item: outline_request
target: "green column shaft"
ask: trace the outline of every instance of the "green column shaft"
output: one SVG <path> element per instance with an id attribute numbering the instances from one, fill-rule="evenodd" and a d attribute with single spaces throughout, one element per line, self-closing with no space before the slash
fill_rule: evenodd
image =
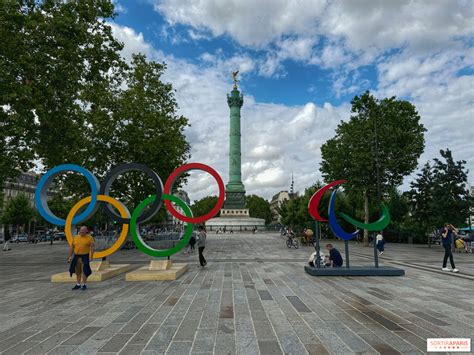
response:
<path id="1" fill-rule="evenodd" d="M 241 118 L 241 108 L 243 104 L 243 97 L 235 85 L 234 88 L 227 99 L 230 110 L 230 119 L 229 142 L 229 182 L 226 187 L 226 192 L 239 192 L 244 193 L 245 189 L 242 182 L 241 171 L 241 126 L 240 122 Z"/>
<path id="2" fill-rule="evenodd" d="M 241 136 L 240 113 L 240 107 L 232 106 L 230 109 L 230 123 L 229 146 L 229 183 L 241 183 Z"/>

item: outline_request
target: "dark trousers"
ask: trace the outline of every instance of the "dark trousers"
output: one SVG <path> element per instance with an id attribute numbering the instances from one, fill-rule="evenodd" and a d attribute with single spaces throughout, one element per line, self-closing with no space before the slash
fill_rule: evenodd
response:
<path id="1" fill-rule="evenodd" d="M 450 263 L 453 269 L 455 268 L 452 251 L 451 249 L 451 245 L 443 245 L 445 252 L 443 262 L 443 267 L 444 269 L 447 265 L 447 260 L 449 256 L 450 262 Z"/>
<path id="2" fill-rule="evenodd" d="M 206 246 L 200 246 L 202 247 L 198 247 L 199 257 L 199 261 L 201 266 L 204 266 L 206 263 L 206 259 L 204 258 L 203 251 L 205 247 Z"/>
<path id="3" fill-rule="evenodd" d="M 379 241 L 377 244 L 377 248 L 379 251 L 380 252 L 384 251 L 384 249 L 385 241 L 383 240 Z"/>

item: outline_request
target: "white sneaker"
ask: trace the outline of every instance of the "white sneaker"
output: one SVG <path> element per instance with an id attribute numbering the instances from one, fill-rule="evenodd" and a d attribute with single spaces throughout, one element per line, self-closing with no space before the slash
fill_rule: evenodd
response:
<path id="1" fill-rule="evenodd" d="M 382 251 L 378 254 L 381 255 L 385 252 Z"/>
<path id="2" fill-rule="evenodd" d="M 442 267 L 442 271 L 449 271 L 447 272 L 451 271 L 451 269 L 444 267 L 443 269 Z"/>
<path id="3" fill-rule="evenodd" d="M 455 268 L 451 271 L 454 273 L 458 273 L 460 271 L 456 268 Z"/>

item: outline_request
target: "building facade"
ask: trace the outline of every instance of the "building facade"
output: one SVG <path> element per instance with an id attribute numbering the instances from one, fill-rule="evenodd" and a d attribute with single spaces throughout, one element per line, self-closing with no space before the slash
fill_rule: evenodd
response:
<path id="1" fill-rule="evenodd" d="M 272 215 L 272 223 L 274 224 L 281 223 L 281 216 L 279 212 L 279 210 L 284 202 L 289 200 L 291 195 L 288 191 L 280 191 L 280 192 L 274 195 L 270 203 L 270 208 Z"/>
<path id="2" fill-rule="evenodd" d="M 177 197 L 183 201 L 189 206 L 190 206 L 190 199 L 187 192 L 183 190 L 179 190 L 173 193 L 173 195 Z M 167 212 L 168 214 L 168 221 L 169 221 L 174 225 L 182 225 L 184 222 L 171 215 L 171 213 Z M 180 206 L 175 204 L 175 208 L 180 214 L 184 215 L 184 211 Z"/>
<path id="3" fill-rule="evenodd" d="M 35 202 L 34 198 L 36 186 L 38 181 L 36 174 L 31 172 L 26 172 L 20 174 L 17 179 L 13 180 L 8 180 L 4 185 L 2 190 L 3 196 L 3 204 L 0 204 L 0 214 L 2 214 L 3 210 L 7 205 L 11 199 L 21 194 L 26 196 L 30 202 L 31 207 L 35 208 Z M 4 233 L 4 225 L 0 225 L 0 234 L 3 235 Z M 29 227 L 30 226 L 25 226 L 27 232 Z"/>

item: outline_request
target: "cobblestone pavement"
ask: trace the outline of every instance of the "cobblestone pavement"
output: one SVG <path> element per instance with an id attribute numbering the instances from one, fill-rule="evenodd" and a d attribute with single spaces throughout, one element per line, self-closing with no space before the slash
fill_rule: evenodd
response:
<path id="1" fill-rule="evenodd" d="M 442 273 L 439 265 L 443 255 L 442 249 L 403 245 L 389 245 L 381 262 L 394 266 L 405 265 L 406 277 L 310 277 L 302 269 L 312 248 L 288 249 L 281 237 L 275 234 L 233 234 L 219 235 L 209 234 L 205 252 L 209 265 L 204 269 L 199 267 L 196 253 L 189 255 L 179 254 L 172 260 L 190 262 L 190 270 L 176 282 L 125 282 L 123 274 L 101 283 L 91 283 L 88 291 L 70 291 L 70 284 L 51 284 L 50 274 L 66 270 L 66 244 L 14 245 L 12 251 L 0 253 L 0 353 L 5 354 L 65 354 L 117 353 L 126 354 L 212 354 L 353 354 L 417 354 L 426 352 L 426 337 L 472 337 L 474 312 L 474 254 L 454 254 L 462 275 Z M 110 257 L 111 262 L 131 262 L 138 268 L 152 259 L 136 250 L 125 250 Z M 353 244 L 350 265 L 370 264 L 371 249 Z M 339 249 L 343 250 L 342 244 L 336 243 Z"/>

